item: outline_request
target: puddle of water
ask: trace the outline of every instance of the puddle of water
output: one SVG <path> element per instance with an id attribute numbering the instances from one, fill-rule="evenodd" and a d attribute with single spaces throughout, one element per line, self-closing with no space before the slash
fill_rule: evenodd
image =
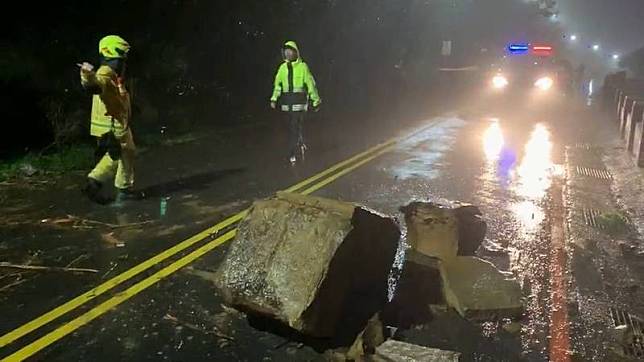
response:
<path id="1" fill-rule="evenodd" d="M 483 138 L 483 142 L 484 150 L 488 163 L 495 162 L 499 159 L 504 146 L 504 137 L 500 127 L 498 119 L 493 119 L 491 124 L 484 133 Z"/>
<path id="2" fill-rule="evenodd" d="M 517 195 L 533 200 L 542 199 L 545 195 L 552 182 L 552 174 L 555 167 L 552 161 L 551 156 L 553 145 L 550 139 L 550 131 L 542 124 L 537 124 L 531 135 L 529 140 L 525 147 L 525 153 L 521 163 L 517 170 L 518 182 L 518 186 L 516 190 Z"/>
<path id="3" fill-rule="evenodd" d="M 533 233 L 537 231 L 539 226 L 545 220 L 545 215 L 541 207 L 534 202 L 530 201 L 523 201 L 515 204 L 511 206 L 511 209 L 517 219 L 521 224 L 524 233 Z"/>
<path id="4" fill-rule="evenodd" d="M 512 149 L 505 146 L 503 132 L 498 119 L 492 119 L 491 123 L 483 134 L 483 148 L 486 158 L 485 169 L 482 175 L 483 189 L 492 192 L 498 185 L 503 186 L 513 185 L 510 191 L 514 197 L 518 197 L 519 201 L 509 207 L 519 221 L 526 221 L 525 225 L 538 224 L 540 214 L 538 204 L 545 196 L 552 183 L 552 177 L 561 173 L 561 168 L 554 164 L 552 157 L 553 145 L 550 132 L 543 124 L 536 124 L 525 147 L 520 163 L 517 167 L 517 153 Z"/>
<path id="5" fill-rule="evenodd" d="M 483 134 L 483 150 L 486 157 L 485 168 L 482 176 L 483 182 L 487 185 L 486 189 L 491 190 L 497 187 L 496 181 L 504 190 L 510 185 L 517 159 L 516 152 L 510 147 L 506 145 L 505 140 L 500 122 L 498 118 L 492 118 L 490 124 Z"/>
<path id="6" fill-rule="evenodd" d="M 406 155 L 406 160 L 397 164 L 391 171 L 395 177 L 404 180 L 413 178 L 433 179 L 440 175 L 436 167 L 446 152 L 452 148 L 455 141 L 458 130 L 467 123 L 462 119 L 453 117 L 437 119 L 435 126 L 412 137 L 403 142 L 398 146 L 397 151 Z"/>
<path id="7" fill-rule="evenodd" d="M 515 186 L 511 189 L 518 200 L 510 205 L 509 209 L 521 227 L 519 232 L 526 237 L 537 232 L 539 227 L 545 219 L 545 213 L 541 205 L 552 183 L 553 176 L 560 172 L 552 160 L 553 145 L 550 132 L 543 124 L 536 124 L 524 149 L 524 154 L 520 164 L 516 169 L 515 178 Z"/>

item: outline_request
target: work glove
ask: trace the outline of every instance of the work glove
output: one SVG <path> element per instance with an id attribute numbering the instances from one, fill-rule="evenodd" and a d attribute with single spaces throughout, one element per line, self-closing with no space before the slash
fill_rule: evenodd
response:
<path id="1" fill-rule="evenodd" d="M 79 66 L 81 74 L 86 74 L 90 73 L 94 71 L 94 66 L 91 64 L 87 62 L 84 62 L 76 65 Z"/>
<path id="2" fill-rule="evenodd" d="M 272 101 L 271 100 L 270 105 L 271 109 L 276 109 L 276 102 Z"/>

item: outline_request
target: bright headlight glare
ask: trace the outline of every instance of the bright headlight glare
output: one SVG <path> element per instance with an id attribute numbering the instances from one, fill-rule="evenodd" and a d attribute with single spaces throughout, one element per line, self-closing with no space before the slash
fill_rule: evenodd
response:
<path id="1" fill-rule="evenodd" d="M 538 88 L 545 91 L 551 89 L 554 84 L 554 82 L 552 78 L 546 76 L 546 77 L 539 78 L 535 83 L 534 85 Z"/>
<path id="2" fill-rule="evenodd" d="M 507 78 L 502 75 L 497 75 L 493 77 L 492 82 L 493 87 L 497 89 L 505 88 L 509 83 L 507 79 Z"/>

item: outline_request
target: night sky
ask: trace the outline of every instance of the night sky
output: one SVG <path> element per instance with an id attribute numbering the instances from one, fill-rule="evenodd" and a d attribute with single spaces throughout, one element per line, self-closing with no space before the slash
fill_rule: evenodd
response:
<path id="1" fill-rule="evenodd" d="M 611 52 L 626 53 L 644 46 L 644 0 L 559 0 L 562 25 L 572 33 L 579 34 L 580 40 L 590 43 L 600 43 L 605 50 Z"/>

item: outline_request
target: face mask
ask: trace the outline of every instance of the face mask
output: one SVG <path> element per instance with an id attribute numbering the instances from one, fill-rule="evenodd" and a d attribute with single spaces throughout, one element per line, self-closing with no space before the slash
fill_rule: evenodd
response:
<path id="1" fill-rule="evenodd" d="M 101 57 L 101 64 L 103 65 L 107 65 L 115 71 L 119 76 L 119 77 L 123 78 L 125 77 L 126 63 L 126 59 L 122 59 L 112 58 L 112 59 Z"/>
<path id="2" fill-rule="evenodd" d="M 287 60 L 292 62 L 293 61 L 297 60 L 297 53 L 295 50 L 288 48 L 284 50 L 284 58 Z"/>

